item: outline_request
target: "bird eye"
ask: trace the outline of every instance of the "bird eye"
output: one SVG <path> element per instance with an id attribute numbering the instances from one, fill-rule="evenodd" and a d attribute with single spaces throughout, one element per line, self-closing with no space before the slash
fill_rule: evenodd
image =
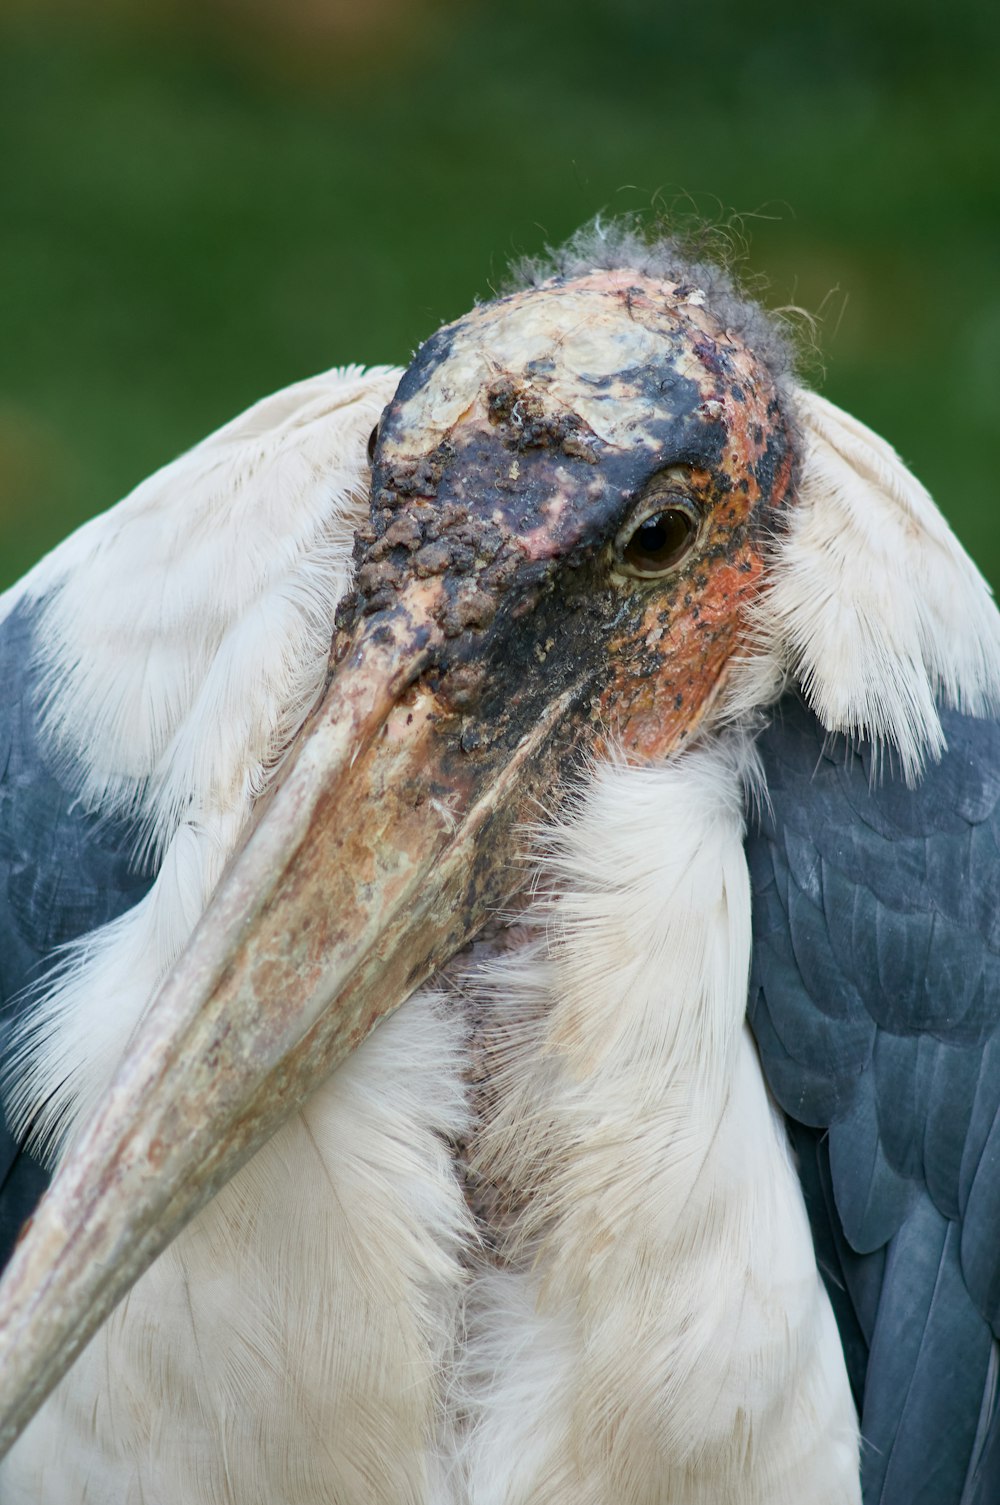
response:
<path id="1" fill-rule="evenodd" d="M 636 524 L 624 529 L 616 541 L 616 551 L 621 569 L 626 573 L 641 578 L 654 578 L 668 573 L 682 563 L 693 547 L 699 532 L 699 515 L 684 498 L 671 499 L 670 503 L 647 515 Z"/>
<path id="2" fill-rule="evenodd" d="M 379 435 L 380 428 L 381 424 L 376 424 L 373 428 L 369 436 L 367 446 L 367 452 L 369 464 L 373 464 L 375 450 Z"/>

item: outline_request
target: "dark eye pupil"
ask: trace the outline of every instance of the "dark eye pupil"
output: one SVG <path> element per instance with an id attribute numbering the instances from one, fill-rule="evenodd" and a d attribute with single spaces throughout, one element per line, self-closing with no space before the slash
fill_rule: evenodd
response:
<path id="1" fill-rule="evenodd" d="M 677 508 L 670 508 L 649 517 L 635 529 L 624 549 L 624 559 L 634 570 L 646 573 L 659 573 L 679 561 L 693 539 L 696 530 L 694 520 L 687 512 Z"/>

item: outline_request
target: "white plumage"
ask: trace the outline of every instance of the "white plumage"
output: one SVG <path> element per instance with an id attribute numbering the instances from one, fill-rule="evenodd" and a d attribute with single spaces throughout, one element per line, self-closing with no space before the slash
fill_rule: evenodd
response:
<path id="1" fill-rule="evenodd" d="M 237 1175 L 139 1281 L 0 1467 L 4 1505 L 354 1505 L 369 1501 L 485 1505 L 844 1505 L 860 1499 L 855 1413 L 780 1116 L 770 1104 L 744 1018 L 751 910 L 743 840 L 744 786 L 756 783 L 752 711 L 796 677 L 825 725 L 872 734 L 912 779 L 942 745 L 935 696 L 976 711 L 1000 695 L 1000 631 L 989 593 L 925 494 L 885 443 L 822 399 L 801 391 L 796 401 L 808 441 L 800 502 L 775 549 L 772 586 L 759 609 L 756 647 L 733 677 L 713 735 L 662 767 L 597 766 L 559 824 L 542 829 L 518 920 L 391 1017 Z M 150 894 L 129 914 L 77 945 L 34 1022 L 10 1108 L 46 1140 L 68 1141 L 102 1095 L 143 1010 L 190 935 L 260 795 L 323 683 L 334 608 L 350 577 L 350 540 L 367 507 L 366 439 L 400 373 L 349 369 L 304 382 L 260 403 L 65 542 L 2 601 L 45 597 L 46 736 L 83 774 L 79 796 L 91 809 L 137 811 L 163 862 Z"/>

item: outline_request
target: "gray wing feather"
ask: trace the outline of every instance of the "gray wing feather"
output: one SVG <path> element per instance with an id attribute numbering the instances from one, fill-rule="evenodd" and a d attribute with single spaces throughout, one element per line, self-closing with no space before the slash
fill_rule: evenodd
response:
<path id="1" fill-rule="evenodd" d="M 862 1423 L 865 1505 L 995 1505 L 1000 1499 L 997 1333 L 1000 1329 L 1000 725 L 944 712 L 949 751 L 913 791 L 879 763 L 872 748 L 827 735 L 797 696 L 782 701 L 759 742 L 771 801 L 746 841 L 754 895 L 754 954 L 748 1013 L 770 1086 L 789 1119 L 821 1266 L 839 1324 Z"/>

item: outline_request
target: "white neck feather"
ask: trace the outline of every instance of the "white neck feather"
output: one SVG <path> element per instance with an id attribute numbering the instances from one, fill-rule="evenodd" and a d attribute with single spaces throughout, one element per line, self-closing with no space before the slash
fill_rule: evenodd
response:
<path id="1" fill-rule="evenodd" d="M 544 1499 L 554 1505 L 652 1502 L 845 1505 L 858 1501 L 855 1426 L 840 1346 L 820 1280 L 783 1125 L 769 1102 L 744 1019 L 750 947 L 750 895 L 743 847 L 743 782 L 752 770 L 753 748 L 737 734 L 657 768 L 598 767 L 575 807 L 553 833 L 542 861 L 541 895 L 525 918 L 539 936 L 469 981 L 476 1018 L 486 1018 L 485 1105 L 473 1157 L 474 1182 L 500 1210 L 498 1268 L 484 1267 L 472 1284 L 460 1408 L 474 1420 L 463 1454 L 475 1505 Z"/>

